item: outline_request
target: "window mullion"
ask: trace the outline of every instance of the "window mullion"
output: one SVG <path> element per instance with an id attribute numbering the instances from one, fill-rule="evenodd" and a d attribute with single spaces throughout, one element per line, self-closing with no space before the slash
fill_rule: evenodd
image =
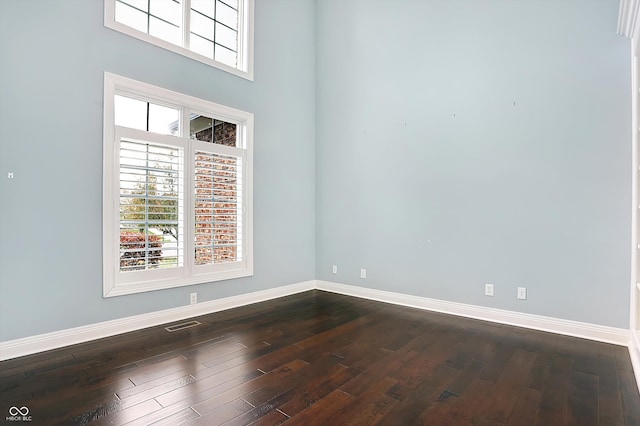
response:
<path id="1" fill-rule="evenodd" d="M 181 130 L 180 135 L 185 141 L 185 145 L 183 162 L 184 172 L 184 211 L 184 232 L 185 236 L 184 247 L 184 255 L 185 275 L 189 276 L 193 273 L 195 264 L 195 246 L 194 241 L 195 237 L 194 226 L 195 209 L 193 196 L 194 192 L 194 174 L 193 170 L 194 166 L 194 149 L 190 141 L 190 110 L 187 108 L 181 108 Z"/>
<path id="2" fill-rule="evenodd" d="M 151 0 L 148 0 L 147 3 L 147 12 L 146 16 L 147 22 L 147 33 L 150 34 L 151 28 Z"/>
<path id="3" fill-rule="evenodd" d="M 182 5 L 183 15 L 182 28 L 183 40 L 183 44 L 184 48 L 190 50 L 190 26 L 191 4 L 191 0 L 183 0 Z"/>
<path id="4" fill-rule="evenodd" d="M 145 174 L 145 189 L 144 198 L 145 202 L 144 211 L 144 225 L 145 247 L 145 265 L 149 265 L 150 240 L 149 235 L 149 189 L 150 185 L 149 174 L 149 146 L 147 143 L 145 154 L 146 167 Z M 147 112 L 149 110 L 147 102 Z"/>

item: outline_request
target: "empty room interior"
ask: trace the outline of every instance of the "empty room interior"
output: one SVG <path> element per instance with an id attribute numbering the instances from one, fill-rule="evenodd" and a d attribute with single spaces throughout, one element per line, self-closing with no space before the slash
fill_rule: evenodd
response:
<path id="1" fill-rule="evenodd" d="M 37 424 L 215 424 L 640 425 L 640 314 L 638 165 L 640 0 L 0 0 L 0 419 Z"/>

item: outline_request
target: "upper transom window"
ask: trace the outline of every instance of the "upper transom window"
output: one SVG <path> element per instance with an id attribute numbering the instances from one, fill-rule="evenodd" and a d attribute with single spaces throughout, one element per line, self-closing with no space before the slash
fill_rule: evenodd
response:
<path id="1" fill-rule="evenodd" d="M 253 79 L 253 0 L 105 0 L 105 26 L 180 54 L 251 80 Z"/>

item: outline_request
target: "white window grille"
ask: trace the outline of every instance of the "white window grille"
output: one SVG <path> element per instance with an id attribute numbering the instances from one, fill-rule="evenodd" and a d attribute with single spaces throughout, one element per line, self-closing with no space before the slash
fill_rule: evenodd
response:
<path id="1" fill-rule="evenodd" d="M 251 80 L 253 79 L 253 18 L 254 0 L 105 0 L 104 25 L 120 32 Z"/>

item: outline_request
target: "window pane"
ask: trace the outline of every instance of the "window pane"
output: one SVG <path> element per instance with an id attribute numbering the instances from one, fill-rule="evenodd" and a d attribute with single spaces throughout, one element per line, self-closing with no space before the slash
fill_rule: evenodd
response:
<path id="1" fill-rule="evenodd" d="M 215 42 L 224 46 L 232 50 L 237 50 L 237 32 L 230 29 L 216 22 Z"/>
<path id="2" fill-rule="evenodd" d="M 178 267 L 183 265 L 182 242 L 183 237 L 182 204 L 182 152 L 181 148 L 122 140 L 120 146 L 120 272 L 152 269 Z"/>
<path id="3" fill-rule="evenodd" d="M 190 50 L 197 53 L 209 58 L 213 58 L 214 45 L 212 41 L 206 40 L 192 33 L 191 32 L 190 41 Z"/>
<path id="4" fill-rule="evenodd" d="M 229 146 L 237 146 L 237 141 L 236 124 L 214 119 L 203 115 L 192 114 L 190 121 L 190 137 L 200 141 Z"/>
<path id="5" fill-rule="evenodd" d="M 222 0 L 222 2 L 231 7 L 237 10 L 238 8 L 238 0 Z"/>
<path id="6" fill-rule="evenodd" d="M 242 208 L 241 201 L 242 193 L 241 178 L 242 160 L 236 157 L 210 153 L 202 151 L 195 151 L 195 229 L 196 265 L 224 263 L 242 260 L 242 225 L 241 216 Z"/>
<path id="7" fill-rule="evenodd" d="M 180 27 L 182 22 L 182 9 L 181 5 L 179 1 L 169 0 L 150 0 L 150 11 L 152 15 Z"/>
<path id="8" fill-rule="evenodd" d="M 115 124 L 119 126 L 127 127 L 147 131 L 147 103 L 139 100 L 126 97 L 119 95 L 115 95 L 114 102 Z"/>
<path id="9" fill-rule="evenodd" d="M 148 32 L 147 23 L 147 14 L 120 2 L 116 2 L 115 13 L 115 19 L 116 21 L 140 31 L 146 33 Z"/>
<path id="10" fill-rule="evenodd" d="M 219 1 L 216 8 L 216 20 L 237 31 L 238 25 L 238 12 L 230 7 Z"/>
<path id="11" fill-rule="evenodd" d="M 179 110 L 172 108 L 149 103 L 149 131 L 162 134 L 178 135 L 179 127 Z"/>
<path id="12" fill-rule="evenodd" d="M 216 45 L 215 50 L 215 60 L 223 63 L 236 68 L 237 60 L 237 56 L 236 52 L 234 52 L 219 45 Z"/>
<path id="13" fill-rule="evenodd" d="M 198 13 L 191 11 L 191 17 L 190 28 L 191 32 L 208 39 L 213 41 L 214 37 L 214 22 L 213 20 Z"/>
<path id="14" fill-rule="evenodd" d="M 126 127 L 162 134 L 175 135 L 179 134 L 179 109 L 159 105 L 120 95 L 115 95 L 114 101 L 115 125 Z"/>
<path id="15" fill-rule="evenodd" d="M 191 9 L 195 10 L 211 18 L 215 18 L 215 0 L 191 0 Z"/>
<path id="16" fill-rule="evenodd" d="M 180 28 L 154 17 L 149 17 L 149 23 L 150 27 L 149 30 L 149 34 L 176 45 L 181 45 L 182 36 Z"/>
<path id="17" fill-rule="evenodd" d="M 118 2 L 123 2 L 121 3 L 127 4 L 142 11 L 147 12 L 148 12 L 148 0 L 118 0 Z"/>

